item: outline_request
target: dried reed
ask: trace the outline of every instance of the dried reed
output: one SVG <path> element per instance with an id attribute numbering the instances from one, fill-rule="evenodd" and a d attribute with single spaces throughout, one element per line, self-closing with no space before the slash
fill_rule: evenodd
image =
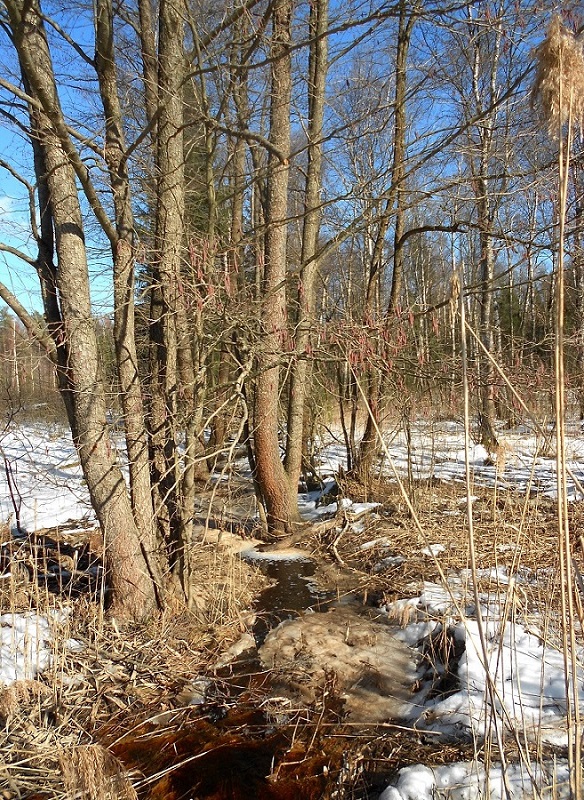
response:
<path id="1" fill-rule="evenodd" d="M 549 25 L 546 37 L 536 50 L 537 69 L 531 98 L 539 101 L 551 135 L 558 139 L 558 202 L 557 206 L 558 226 L 557 259 L 555 274 L 555 340 L 554 345 L 556 456 L 557 486 L 557 517 L 560 572 L 562 619 L 562 646 L 565 666 L 568 743 L 568 754 L 570 769 L 570 797 L 576 799 L 582 797 L 582 726 L 579 702 L 575 625 L 577 621 L 573 560 L 568 512 L 566 446 L 565 438 L 566 414 L 564 359 L 564 270 L 565 231 L 569 174 L 574 122 L 581 122 L 584 115 L 584 52 L 575 35 L 563 26 L 559 17 L 555 16 Z"/>
<path id="2" fill-rule="evenodd" d="M 137 795 L 120 761 L 103 746 L 95 744 L 72 747 L 61 753 L 59 759 L 65 789 L 70 800 L 136 800 Z"/>
<path id="3" fill-rule="evenodd" d="M 532 90 L 532 104 L 540 104 L 551 135 L 556 139 L 562 126 L 570 120 L 580 122 L 584 116 L 584 54 L 582 46 L 572 32 L 565 28 L 558 16 L 554 16 L 548 28 L 546 37 L 535 50 L 536 72 Z"/>

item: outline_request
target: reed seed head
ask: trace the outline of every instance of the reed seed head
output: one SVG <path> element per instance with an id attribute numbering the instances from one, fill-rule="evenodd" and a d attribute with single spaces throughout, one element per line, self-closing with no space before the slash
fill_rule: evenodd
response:
<path id="1" fill-rule="evenodd" d="M 558 15 L 552 18 L 545 39 L 535 50 L 536 64 L 536 73 L 532 90 L 532 103 L 539 102 L 552 136 L 557 137 L 560 126 L 570 119 L 581 123 L 584 116 L 584 51 L 582 45 L 573 33 L 562 24 Z"/>

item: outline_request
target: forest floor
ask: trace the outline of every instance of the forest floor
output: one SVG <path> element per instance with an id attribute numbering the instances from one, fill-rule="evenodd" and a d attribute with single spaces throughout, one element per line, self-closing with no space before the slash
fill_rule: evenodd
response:
<path id="1" fill-rule="evenodd" d="M 173 610 L 144 626 L 125 628 L 104 616 L 101 601 L 101 539 L 93 522 L 70 443 L 60 432 L 29 428 L 2 442 L 18 485 L 20 537 L 6 526 L 1 550 L 0 749 L 0 798 L 17 798 L 281 798 L 377 798 L 401 800 L 441 797 L 565 797 L 565 704 L 560 695 L 564 680 L 560 654 L 558 551 L 552 465 L 523 430 L 509 436 L 517 463 L 491 465 L 478 447 L 473 451 L 472 507 L 477 568 L 471 571 L 466 487 L 462 479 L 460 430 L 437 432 L 429 454 L 424 430 L 416 460 L 395 436 L 391 447 L 407 486 L 410 508 L 394 479 L 386 477 L 368 489 L 344 481 L 339 497 L 331 498 L 331 476 L 338 467 L 338 451 L 329 446 L 322 466 L 328 477 L 322 492 L 304 496 L 300 505 L 310 523 L 292 553 L 272 552 L 256 539 L 249 480 L 237 473 L 201 488 L 196 553 L 197 583 L 192 610 Z M 288 564 L 312 562 L 314 570 L 302 578 L 317 614 L 301 614 L 293 601 L 298 581 L 280 596 L 279 619 L 298 618 L 267 634 L 276 621 L 266 606 L 266 565 L 290 556 Z M 492 670 L 506 721 L 498 727 L 489 718 L 484 666 L 476 649 L 477 597 L 497 667 Z M 578 568 L 584 515 L 580 502 L 570 503 L 570 525 Z M 584 440 L 573 430 L 571 467 L 578 471 Z M 389 696 L 399 703 L 391 714 L 382 704 Z M 340 662 L 344 646 L 350 646 L 351 661 Z M 298 572 L 294 565 L 281 583 Z M 502 754 L 496 739 L 502 729 Z"/>

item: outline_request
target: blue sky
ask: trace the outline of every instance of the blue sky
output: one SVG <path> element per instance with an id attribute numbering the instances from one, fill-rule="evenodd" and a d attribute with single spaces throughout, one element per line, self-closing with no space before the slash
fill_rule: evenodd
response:
<path id="1" fill-rule="evenodd" d="M 3 243 L 22 250 L 29 256 L 35 256 L 35 245 L 31 239 L 25 190 L 22 185 L 4 170 L 0 168 L 0 236 Z M 41 310 L 40 294 L 36 274 L 33 268 L 11 254 L 0 252 L 0 281 L 8 287 L 29 310 Z M 0 126 L 0 151 L 3 159 L 9 156 L 11 161 L 15 151 L 23 149 L 23 141 Z"/>
<path id="2" fill-rule="evenodd" d="M 26 188 L 5 170 L 0 168 L 0 241 L 22 251 L 31 258 L 36 257 L 36 244 L 31 235 Z M 11 254 L 0 251 L 0 282 L 4 283 L 17 297 L 28 311 L 42 312 L 42 303 L 38 280 L 34 267 Z M 95 247 L 93 260 L 90 265 L 92 294 L 94 301 L 96 313 L 107 313 L 111 310 L 112 296 L 110 262 L 99 256 L 99 251 Z M 11 164 L 20 163 L 26 178 L 32 182 L 33 178 L 29 171 L 28 164 L 32 164 L 32 153 L 28 144 L 0 125 L 0 158 L 10 159 Z M 87 241 L 91 257 L 92 241 Z"/>
<path id="3" fill-rule="evenodd" d="M 30 257 L 36 257 L 36 245 L 32 237 L 26 188 L 0 165 L 0 242 L 21 250 Z M 55 49 L 55 70 L 60 77 L 59 91 L 67 114 L 71 115 L 76 127 L 83 133 L 85 123 L 91 118 L 91 109 L 88 100 L 89 85 L 85 68 L 80 59 L 69 48 Z M 38 280 L 34 268 L 11 254 L 0 252 L 0 279 L 18 298 L 29 311 L 43 311 Z M 33 157 L 30 142 L 8 118 L 8 114 L 0 117 L 0 160 L 7 162 L 29 182 L 34 184 Z M 108 312 L 112 307 L 111 264 L 91 237 L 91 224 L 87 227 L 92 289 L 96 314 Z M 93 55 L 93 26 L 90 8 L 75 14 L 60 6 L 47 4 L 57 20 L 87 51 L 88 55 Z M 2 36 L 0 40 L 3 77 L 14 83 L 20 83 L 12 49 Z M 15 104 L 7 91 L 4 108 L 16 116 L 27 112 Z M 49 37 L 61 38 L 48 27 Z"/>

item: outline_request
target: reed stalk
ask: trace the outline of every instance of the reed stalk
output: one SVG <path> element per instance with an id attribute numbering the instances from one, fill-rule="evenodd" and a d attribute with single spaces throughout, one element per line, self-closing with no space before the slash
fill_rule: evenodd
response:
<path id="1" fill-rule="evenodd" d="M 562 648 L 564 659 L 569 768 L 570 772 L 570 797 L 579 800 L 582 796 L 582 729 L 578 686 L 575 625 L 577 620 L 574 573 L 569 527 L 565 431 L 566 421 L 564 320 L 566 219 L 570 161 L 574 124 L 582 120 L 584 109 L 584 53 L 574 34 L 565 28 L 557 16 L 552 19 L 545 39 L 536 50 L 537 68 L 532 97 L 539 102 L 551 135 L 558 140 L 557 164 L 558 168 L 558 196 L 557 211 L 558 227 L 555 278 L 554 396 L 556 439 L 557 507 L 558 542 L 560 567 Z"/>

